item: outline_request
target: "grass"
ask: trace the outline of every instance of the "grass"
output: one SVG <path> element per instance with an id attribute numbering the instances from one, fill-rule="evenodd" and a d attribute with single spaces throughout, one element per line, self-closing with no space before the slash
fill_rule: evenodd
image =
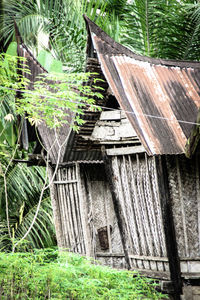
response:
<path id="1" fill-rule="evenodd" d="M 164 297 L 155 290 L 155 283 L 149 279 L 141 277 L 135 273 L 128 271 L 119 271 L 106 267 L 101 266 L 93 263 L 84 257 L 66 252 L 59 254 L 57 250 L 48 249 L 44 250 L 36 250 L 31 253 L 16 253 L 14 254 L 0 253 L 0 300 L 29 299 L 37 300 L 42 299 L 50 299 L 54 300 L 59 299 L 103 299 L 107 300 L 124 299 L 160 299 Z"/>

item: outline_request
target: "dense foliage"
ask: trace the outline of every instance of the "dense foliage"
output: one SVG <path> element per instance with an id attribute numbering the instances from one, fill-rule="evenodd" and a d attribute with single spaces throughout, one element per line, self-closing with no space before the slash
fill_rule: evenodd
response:
<path id="1" fill-rule="evenodd" d="M 34 92 L 27 91 L 26 86 L 30 83 L 22 74 L 21 63 L 26 64 L 25 60 L 15 56 L 16 52 L 16 43 L 11 43 L 6 54 L 0 54 L 0 156 L 0 250 L 11 251 L 16 243 L 26 234 L 27 230 L 31 227 L 32 229 L 26 240 L 27 243 L 23 250 L 28 250 L 34 247 L 49 247 L 55 245 L 55 237 L 50 199 L 47 189 L 42 196 L 41 206 L 39 203 L 42 187 L 49 184 L 45 180 L 46 172 L 44 168 L 38 167 L 28 167 L 24 164 L 15 164 L 14 159 L 28 159 L 28 153 L 19 148 L 19 143 L 20 133 L 25 111 L 30 122 L 35 125 L 45 122 L 48 126 L 53 128 L 61 126 L 68 116 L 69 110 L 75 112 L 73 129 L 77 129 L 77 125 L 82 124 L 81 116 L 85 106 L 95 109 L 94 102 L 94 97 L 102 97 L 100 93 L 92 91 L 91 87 L 86 85 L 90 74 L 86 73 L 78 74 L 64 74 L 52 73 L 42 77 L 36 82 Z M 57 71 L 58 64 L 56 60 L 52 60 L 52 64 Z M 33 145 L 30 144 L 28 149 L 31 153 Z M 17 116 L 21 115 L 20 124 Z M 23 72 L 31 72 L 23 68 Z M 35 215 L 37 215 L 33 225 L 32 224 Z M 37 212 L 38 205 L 40 205 L 40 210 Z"/>
<path id="2" fill-rule="evenodd" d="M 169 1 L 165 0 L 97 0 L 78 0 L 74 1 L 70 0 L 41 0 L 37 1 L 27 0 L 26 2 L 12 0 L 2 1 L 2 12 L 0 15 L 0 30 L 2 43 L 7 44 L 11 41 L 14 32 L 13 21 L 13 17 L 15 19 L 26 43 L 37 53 L 41 47 L 49 50 L 55 57 L 63 62 L 68 71 L 79 71 L 84 69 L 86 40 L 87 36 L 84 20 L 82 16 L 84 13 L 108 33 L 111 37 L 130 48 L 137 53 L 154 57 L 176 59 L 200 60 L 200 54 L 199 46 L 200 36 L 200 2 L 196 0 L 173 0 Z"/>
<path id="3" fill-rule="evenodd" d="M 18 0 L 0 0 L 0 47 L 4 53 L 9 46 L 9 54 L 13 53 L 14 44 L 9 43 L 15 39 L 13 19 L 17 23 L 25 44 L 30 48 L 43 66 L 49 71 L 58 70 L 70 73 L 77 71 L 83 71 L 85 67 L 85 51 L 87 36 L 84 20 L 82 16 L 84 13 L 108 33 L 112 38 L 130 48 L 135 52 L 144 55 L 161 58 L 200 60 L 200 2 L 196 0 L 92 0 Z M 0 60 L 0 155 L 0 182 L 1 186 L 0 203 L 0 249 L 10 249 L 10 243 L 5 247 L 9 233 L 6 229 L 8 221 L 5 216 L 5 180 L 9 179 L 7 189 L 11 230 L 10 237 L 18 239 L 25 231 L 36 207 L 39 191 L 44 180 L 45 171 L 39 171 L 35 168 L 29 169 L 24 165 L 17 166 L 9 163 L 13 158 L 27 158 L 27 153 L 20 151 L 16 145 L 19 137 L 18 132 L 14 96 L 15 92 L 10 89 L 21 88 L 24 84 L 24 78 L 17 75 L 16 70 L 16 60 L 3 54 Z M 47 228 L 46 232 L 54 233 L 52 222 L 49 198 L 45 196 L 47 213 L 39 214 L 36 225 L 29 237 L 32 241 L 31 247 L 38 247 L 47 245 L 44 234 L 45 230 L 36 231 L 42 223 L 42 228 Z M 36 109 L 37 115 L 33 116 L 35 101 L 41 101 L 40 92 L 48 95 L 49 91 L 44 90 L 44 86 L 38 86 L 37 95 L 27 94 L 26 98 L 21 99 L 19 112 L 23 114 L 24 107 L 29 110 L 32 123 L 39 123 L 40 115 Z M 63 98 L 67 96 L 77 99 L 74 93 L 62 90 L 61 83 L 60 100 L 51 97 L 45 98 L 39 104 L 41 109 L 47 112 L 47 116 L 55 112 L 54 108 L 63 104 Z M 60 109 L 58 118 L 54 115 L 53 121 L 49 121 L 50 126 L 57 124 L 57 120 L 63 121 L 63 111 Z M 70 108 L 76 110 L 78 106 L 67 101 Z M 52 110 L 46 106 L 46 102 L 54 102 Z M 78 115 L 77 123 L 82 122 Z M 32 186 L 24 184 L 29 181 Z M 53 242 L 54 238 L 49 245 Z"/>
<path id="4" fill-rule="evenodd" d="M 153 280 L 140 277 L 137 273 L 125 271 L 119 271 L 97 265 L 88 260 L 84 257 L 70 253 L 64 252 L 58 255 L 57 251 L 47 249 L 44 251 L 35 251 L 31 253 L 0 254 L 0 298 L 3 299 L 77 299 L 93 299 L 91 300 L 102 299 L 109 300 L 122 299 L 126 300 L 137 299 L 164 299 L 164 296 L 155 290 L 155 285 Z"/>

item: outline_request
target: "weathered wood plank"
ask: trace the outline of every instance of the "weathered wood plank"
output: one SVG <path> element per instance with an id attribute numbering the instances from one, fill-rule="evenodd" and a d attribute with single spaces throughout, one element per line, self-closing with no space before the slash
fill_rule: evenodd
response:
<path id="1" fill-rule="evenodd" d="M 199 254 L 200 252 L 200 181 L 199 170 L 200 172 L 199 167 L 199 157 L 197 154 L 195 158 L 196 170 L 196 189 L 197 205 L 198 214 L 197 212 L 198 231 L 198 236 L 199 250 Z"/>
<path id="2" fill-rule="evenodd" d="M 63 235 L 62 231 L 61 216 L 59 205 L 59 199 L 57 191 L 55 185 L 52 183 L 50 186 L 50 190 L 51 200 L 53 212 L 54 221 L 56 236 L 57 241 L 59 249 L 64 247 Z M 49 165 L 48 169 L 48 173 L 49 181 L 51 181 L 53 176 L 53 170 Z"/>
<path id="3" fill-rule="evenodd" d="M 77 220 L 77 215 L 76 202 L 73 188 L 73 184 L 68 184 L 67 187 L 68 187 L 69 199 L 71 207 L 71 217 L 73 226 L 74 236 L 73 245 L 73 249 L 74 251 L 79 253 L 81 252 L 81 248 L 79 244 L 79 234 Z M 68 169 L 68 176 L 69 180 L 73 180 L 73 175 L 75 166 L 74 166 Z"/>
<path id="4" fill-rule="evenodd" d="M 146 255 L 147 253 L 146 243 L 144 227 L 144 222 L 143 224 L 141 213 L 140 214 L 141 206 L 139 200 L 137 186 L 136 181 L 136 177 L 133 171 L 133 166 L 132 161 L 130 155 L 129 158 L 129 168 L 131 179 L 132 184 L 133 194 L 132 204 L 135 211 L 136 220 L 138 225 L 139 230 L 140 242 L 140 246 L 143 254 Z M 138 171 L 137 169 L 136 173 Z"/>
<path id="5" fill-rule="evenodd" d="M 169 280 L 170 278 L 170 272 L 164 271 L 158 271 L 139 269 L 139 268 L 137 269 L 133 269 L 133 271 L 135 271 L 139 272 L 139 274 L 144 276 L 153 278 L 158 279 Z"/>
<path id="6" fill-rule="evenodd" d="M 121 118 L 121 111 L 119 110 L 120 111 L 114 110 L 113 111 L 111 110 L 109 111 L 102 111 L 100 116 L 100 120 L 120 120 Z"/>
<path id="7" fill-rule="evenodd" d="M 88 216 L 90 205 L 90 199 L 87 193 L 87 186 L 85 180 L 85 172 L 80 170 L 80 164 L 77 164 L 77 170 L 78 186 L 78 190 L 80 197 L 80 213 L 83 226 L 83 232 L 85 243 L 86 251 L 86 255 L 92 257 L 94 257 L 94 253 L 92 250 L 92 237 L 90 229 L 89 219 Z"/>
<path id="8" fill-rule="evenodd" d="M 142 168 L 140 165 L 140 159 L 138 154 L 136 154 L 137 166 L 137 182 L 138 196 L 139 194 L 141 204 L 140 213 L 142 213 L 142 216 L 145 230 L 145 234 L 147 246 L 148 251 L 151 256 L 153 256 L 153 242 L 150 228 L 150 224 L 148 214 L 148 212 L 146 200 L 144 194 L 144 189 L 142 177 L 145 174 L 143 173 L 142 172 Z"/>
<path id="9" fill-rule="evenodd" d="M 155 203 L 153 195 L 153 188 L 152 181 L 150 175 L 149 166 L 148 161 L 153 158 L 147 158 L 147 154 L 145 152 L 145 156 L 146 174 L 146 193 L 148 190 L 148 195 L 146 195 L 147 208 L 149 217 L 150 226 L 152 234 L 154 247 L 154 255 L 159 256 L 161 256 L 159 239 L 158 234 L 158 228 L 156 220 L 155 209 Z"/>
<path id="10" fill-rule="evenodd" d="M 120 202 L 118 194 L 116 192 L 115 178 L 111 163 L 111 162 L 108 158 L 105 152 L 105 149 L 102 148 L 102 152 L 105 165 L 106 174 L 108 182 L 110 187 L 113 203 L 115 212 L 117 219 L 119 230 L 120 235 L 125 256 L 124 259 L 125 260 L 124 265 L 126 264 L 128 269 L 132 268 L 131 267 L 131 264 L 128 253 L 127 236 L 127 235 L 124 222 L 124 217 L 122 212 L 122 208 Z"/>
<path id="11" fill-rule="evenodd" d="M 126 213 L 128 220 L 128 224 L 131 235 L 133 249 L 135 249 L 135 253 L 139 255 L 140 253 L 140 249 L 138 233 L 139 229 L 137 226 L 137 224 L 135 218 L 135 214 L 133 210 L 131 193 L 130 190 L 130 186 L 126 164 L 126 160 L 124 155 L 123 157 L 122 164 L 123 169 L 122 172 L 123 175 L 122 178 L 124 189 L 125 196 L 124 198 L 126 206 Z"/>
<path id="12" fill-rule="evenodd" d="M 133 251 L 133 246 L 131 240 L 131 235 L 129 225 L 127 218 L 127 212 L 125 206 L 125 198 L 123 189 L 122 178 L 120 172 L 119 164 L 118 159 L 117 157 L 114 157 L 112 167 L 114 171 L 114 175 L 115 175 L 117 179 L 116 182 L 116 187 L 119 197 L 120 205 L 122 210 L 124 221 L 124 225 L 126 229 L 127 239 L 126 244 L 127 242 L 127 248 L 129 249 L 129 253 Z"/>
<path id="13" fill-rule="evenodd" d="M 66 216 L 67 220 L 68 228 L 70 239 L 70 248 L 71 248 L 75 239 L 74 229 L 72 220 L 71 205 L 71 201 L 69 192 L 68 187 L 68 185 L 60 185 L 60 188 L 64 187 L 63 188 L 65 192 L 66 198 L 65 197 L 66 212 Z M 69 168 L 65 168 L 66 176 L 66 178 L 69 178 Z"/>
<path id="14" fill-rule="evenodd" d="M 152 166 L 153 168 L 152 173 L 154 176 L 153 184 L 154 188 L 153 189 L 155 202 L 156 204 L 156 210 L 158 229 L 160 242 L 161 252 L 161 256 L 167 256 L 166 243 L 164 231 L 163 220 L 162 212 L 160 195 L 159 188 L 159 183 L 158 176 L 156 168 L 156 160 L 155 155 L 152 159 Z"/>
<path id="15" fill-rule="evenodd" d="M 64 184 L 73 183 L 77 183 L 77 180 L 66 180 L 62 181 L 63 180 L 59 181 L 55 181 L 52 183 L 57 184 Z"/>
<path id="16" fill-rule="evenodd" d="M 91 183 L 88 179 L 86 173 L 87 188 L 87 192 L 88 210 L 88 216 L 87 214 L 88 220 L 88 225 L 90 229 L 91 242 L 91 246 L 90 251 L 92 257 L 96 258 L 96 230 L 94 224 L 94 212 L 93 205 L 92 192 Z"/>
<path id="17" fill-rule="evenodd" d="M 77 189 L 77 183 L 73 183 L 75 184 L 70 184 L 73 191 L 74 199 L 74 203 L 75 217 L 76 217 L 74 221 L 76 222 L 77 231 L 77 235 L 76 242 L 78 253 L 83 254 L 85 254 L 84 237 L 83 239 L 82 225 L 80 219 L 80 218 L 79 197 Z"/>
<path id="18" fill-rule="evenodd" d="M 119 148 L 115 148 L 107 149 L 106 152 L 108 156 L 113 156 L 133 154 L 146 152 L 145 151 L 145 150 L 143 146 L 141 144 L 140 146 L 124 147 Z"/>
<path id="19" fill-rule="evenodd" d="M 168 177 L 167 170 L 166 161 L 164 157 L 159 156 L 155 158 L 157 175 L 158 180 L 159 192 L 161 201 L 164 227 L 165 233 L 167 253 L 169 260 L 170 277 L 173 282 L 174 290 L 177 293 L 174 295 L 174 299 L 180 299 L 180 296 L 182 287 L 180 267 L 180 263 L 177 250 L 177 246 L 174 226 L 173 219 L 170 197 L 168 182 Z"/>
<path id="20" fill-rule="evenodd" d="M 59 186 L 58 188 L 59 196 L 60 212 L 61 210 L 62 221 L 63 235 L 65 239 L 65 247 L 67 247 L 67 248 L 71 246 L 70 231 L 68 227 L 68 225 L 66 215 L 68 212 L 66 208 L 66 204 L 65 202 L 66 200 L 64 188 L 63 186 Z M 62 169 L 59 169 L 57 173 L 58 179 L 59 180 L 61 180 L 62 176 Z"/>
<path id="21" fill-rule="evenodd" d="M 180 202 L 182 212 L 182 216 L 183 228 L 184 237 L 185 255 L 188 256 L 189 256 L 189 251 L 188 240 L 186 224 L 186 218 L 184 205 L 182 184 L 181 177 L 179 161 L 178 157 L 176 155 L 176 164 L 177 172 L 178 188 L 180 200 L 181 204 Z"/>
<path id="22" fill-rule="evenodd" d="M 83 213 L 84 208 L 83 203 L 82 192 L 80 184 L 81 184 L 80 169 L 80 167 L 78 163 L 76 163 L 76 176 L 78 183 L 77 181 L 76 188 L 77 199 L 78 215 L 79 224 L 80 228 L 81 236 L 82 254 L 87 254 L 86 244 L 87 242 L 87 238 L 85 225 L 83 215 L 84 211 Z M 85 214 L 86 215 L 87 215 L 86 211 Z"/>

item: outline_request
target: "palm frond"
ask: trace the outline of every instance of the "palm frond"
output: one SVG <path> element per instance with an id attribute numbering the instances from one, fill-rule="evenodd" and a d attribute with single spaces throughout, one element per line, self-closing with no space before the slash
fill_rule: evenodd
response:
<path id="1" fill-rule="evenodd" d="M 11 165 L 7 174 L 7 190 L 9 209 L 10 228 L 14 239 L 20 239 L 29 227 L 33 219 L 36 209 L 45 174 L 45 169 L 41 167 L 28 167 L 23 164 L 19 164 L 15 165 Z M 43 199 L 38 216 L 32 230 L 28 236 L 27 239 L 29 247 L 33 248 L 37 248 L 55 245 L 55 235 L 52 214 L 51 202 L 48 193 L 46 193 L 46 197 Z M 12 246 L 12 242 L 9 237 L 8 232 L 5 213 L 5 199 L 3 177 L 0 176 L 0 245 L 0 249 L 4 249 L 11 250 Z"/>

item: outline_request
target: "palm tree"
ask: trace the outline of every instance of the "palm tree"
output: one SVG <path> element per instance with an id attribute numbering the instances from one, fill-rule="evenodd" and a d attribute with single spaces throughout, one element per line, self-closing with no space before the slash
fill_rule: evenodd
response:
<path id="1" fill-rule="evenodd" d="M 32 220 L 37 206 L 41 188 L 44 182 L 45 172 L 45 168 L 33 167 L 28 167 L 24 164 L 17 164 L 13 163 L 13 158 L 22 158 L 23 155 L 28 155 L 18 149 L 17 142 L 17 137 L 16 116 L 14 106 L 14 98 L 15 94 L 13 90 L 3 88 L 7 87 L 15 88 L 20 87 L 19 76 L 17 76 L 16 68 L 17 60 L 12 56 L 8 56 L 6 52 L 6 55 L 0 55 L 0 112 L 0 250 L 8 251 L 12 249 L 12 241 L 19 239 L 24 235 Z M 49 193 L 45 193 L 39 214 L 33 228 L 26 241 L 28 246 L 33 248 L 38 247 L 52 246 L 56 244 L 52 216 Z M 7 50 L 11 53 L 12 48 Z"/>
<path id="2" fill-rule="evenodd" d="M 45 169 L 41 167 L 28 167 L 24 164 L 11 164 L 6 175 L 7 195 L 9 210 L 9 222 L 10 230 L 8 230 L 7 224 L 5 192 L 5 189 L 3 177 L 3 172 L 8 164 L 8 157 L 1 158 L 0 187 L 0 251 L 12 251 L 12 242 L 20 239 L 25 234 L 31 223 L 36 210 L 37 205 L 40 194 L 42 184 L 43 186 Z M 55 232 L 52 217 L 51 201 L 48 192 L 43 199 L 38 216 L 32 230 L 28 236 L 23 250 L 26 250 L 32 248 L 51 247 L 56 245 Z M 7 155 L 11 151 L 11 149 L 7 149 Z M 12 238 L 8 235 L 11 234 Z"/>
<path id="3" fill-rule="evenodd" d="M 65 65 L 65 67 L 73 71 L 82 71 L 83 69 L 85 58 L 86 32 L 83 16 L 84 13 L 98 24 L 105 29 L 107 25 L 110 25 L 110 20 L 115 17 L 112 15 L 111 19 L 107 9 L 107 1 L 97 0 L 72 0 L 51 0 L 47 1 L 43 0 L 29 0 L 25 1 L 6 0 L 4 4 L 2 12 L 0 16 L 0 23 L 4 24 L 0 30 L 0 34 L 6 45 L 12 37 L 14 32 L 13 19 L 17 22 L 20 31 L 26 44 L 33 49 L 36 49 L 36 54 L 38 53 L 38 49 L 45 46 L 53 55 L 57 59 L 61 60 Z M 40 38 L 41 34 L 46 36 L 47 43 L 44 46 Z"/>
<path id="4" fill-rule="evenodd" d="M 158 58 L 194 60 L 200 60 L 200 34 L 199 19 L 196 12 L 196 20 L 195 17 L 195 12 L 199 6 L 198 2 L 195 6 L 193 0 L 181 0 L 183 1 L 175 0 L 170 1 L 164 0 L 134 0 L 125 6 L 125 13 L 123 21 L 124 30 L 121 42 L 130 48 L 135 52 L 141 54 Z"/>
<path id="5" fill-rule="evenodd" d="M 3 9 L 0 18 L 0 33 L 6 45 L 13 35 L 13 17 L 16 20 L 26 44 L 30 47 L 37 49 L 41 46 L 46 47 L 51 51 L 54 57 L 62 61 L 68 70 L 77 71 L 83 70 L 85 55 L 86 36 L 85 25 L 82 16 L 84 13 L 101 27 L 116 40 L 129 47 L 134 51 L 138 53 L 154 57 L 174 59 L 199 59 L 199 40 L 199 25 L 199 2 L 192 0 L 134 0 L 130 1 L 122 0 L 109 0 L 105 1 L 99 0 L 74 0 L 35 0 L 19 1 L 11 0 L 3 1 Z M 41 45 L 40 34 L 45 34 L 48 41 L 47 45 Z"/>

